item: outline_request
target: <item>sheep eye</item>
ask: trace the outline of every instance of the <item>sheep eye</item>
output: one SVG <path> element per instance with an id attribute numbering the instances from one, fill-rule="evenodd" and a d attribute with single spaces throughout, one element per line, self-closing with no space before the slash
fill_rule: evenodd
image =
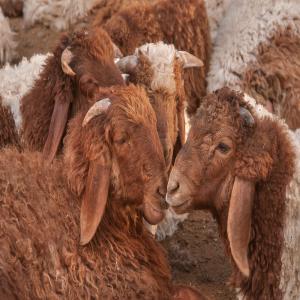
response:
<path id="1" fill-rule="evenodd" d="M 118 145 L 122 145 L 126 143 L 128 140 L 128 136 L 127 134 L 123 134 L 121 135 L 117 135 L 114 140 L 114 143 Z"/>
<path id="2" fill-rule="evenodd" d="M 222 142 L 218 144 L 217 149 L 221 152 L 225 154 L 229 152 L 230 148 L 229 146 L 224 143 L 223 144 Z"/>

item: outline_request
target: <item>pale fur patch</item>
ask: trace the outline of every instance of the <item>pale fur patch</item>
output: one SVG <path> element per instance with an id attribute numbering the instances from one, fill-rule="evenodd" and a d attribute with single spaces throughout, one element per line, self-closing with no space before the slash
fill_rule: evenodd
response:
<path id="1" fill-rule="evenodd" d="M 31 89 L 35 81 L 38 77 L 43 68 L 46 59 L 50 54 L 45 55 L 35 55 L 28 60 L 25 58 L 16 66 L 11 66 L 7 64 L 4 68 L 0 69 L 0 94 L 4 105 L 9 107 L 13 115 L 17 129 L 19 130 L 21 126 L 22 120 L 20 109 L 20 101 L 23 96 Z"/>
<path id="2" fill-rule="evenodd" d="M 7 62 L 9 62 L 13 59 L 15 58 L 16 54 L 15 49 L 17 45 L 17 44 L 14 39 L 15 35 L 15 34 L 11 29 L 10 27 L 8 18 L 4 17 L 1 7 L 0 8 L 0 64 Z"/>
<path id="3" fill-rule="evenodd" d="M 282 263 L 280 287 L 283 293 L 283 300 L 298 300 L 300 293 L 300 129 L 295 132 L 289 130 L 285 122 L 267 111 L 262 105 L 256 104 L 255 100 L 249 96 L 245 94 L 245 99 L 250 105 L 254 107 L 259 117 L 267 117 L 277 121 L 285 131 L 295 152 L 296 158 L 295 164 L 296 164 L 295 172 L 292 180 L 288 186 L 286 192 L 287 201 L 284 230 L 284 242 L 282 255 L 281 259 Z"/>
<path id="4" fill-rule="evenodd" d="M 70 25 L 76 23 L 79 19 L 84 17 L 100 0 L 26 0 L 24 3 L 24 7 L 23 12 L 25 23 L 28 27 L 36 23 L 41 23 L 53 29 L 58 30 L 63 30 L 68 29 Z"/>
<path id="5" fill-rule="evenodd" d="M 188 217 L 188 213 L 179 215 L 175 213 L 172 209 L 168 209 L 166 212 L 165 218 L 163 220 L 158 226 L 157 228 L 156 235 L 157 240 L 162 240 L 166 238 L 168 236 L 172 236 L 177 229 L 178 228 L 178 224 L 182 222 Z"/>
<path id="6" fill-rule="evenodd" d="M 224 86 L 228 86 L 232 88 L 239 88 L 240 82 L 240 77 L 249 63 L 256 60 L 257 50 L 258 45 L 262 42 L 267 42 L 278 28 L 285 28 L 289 26 L 293 29 L 296 34 L 300 34 L 300 9 L 299 0 L 232 0 L 224 18 L 221 21 L 211 60 L 210 69 L 208 76 L 208 91 L 211 92 Z"/>
<path id="7" fill-rule="evenodd" d="M 220 23 L 225 15 L 226 12 L 232 0 L 205 0 L 206 8 L 209 22 L 210 32 L 212 42 L 214 42 L 217 36 Z"/>
<path id="8" fill-rule="evenodd" d="M 150 43 L 146 44 L 135 50 L 135 55 L 138 56 L 140 51 L 148 58 L 151 64 L 154 73 L 154 77 L 151 84 L 151 89 L 155 91 L 158 90 L 163 89 L 167 90 L 171 93 L 175 93 L 176 89 L 176 86 L 174 70 L 174 62 L 176 58 L 176 48 L 172 45 L 168 45 L 162 42 L 156 43 Z"/>

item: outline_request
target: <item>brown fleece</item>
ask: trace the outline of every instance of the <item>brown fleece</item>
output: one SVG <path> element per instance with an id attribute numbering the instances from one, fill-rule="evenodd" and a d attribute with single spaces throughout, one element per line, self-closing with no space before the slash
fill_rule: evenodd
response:
<path id="1" fill-rule="evenodd" d="M 2 103 L 2 100 L 0 96 L 0 149 L 5 146 L 11 145 L 18 146 L 19 146 L 19 138 L 15 124 L 13 116 L 9 108 L 5 107 Z"/>
<path id="2" fill-rule="evenodd" d="M 25 145 L 31 150 L 42 150 L 48 135 L 51 117 L 54 109 L 54 105 L 57 100 L 61 103 L 71 102 L 71 107 L 69 111 L 69 118 L 75 115 L 80 109 L 88 106 L 95 101 L 94 96 L 99 86 L 106 87 L 117 84 L 123 84 L 123 80 L 120 72 L 113 62 L 114 54 L 113 47 L 110 39 L 106 32 L 99 28 L 91 30 L 82 30 L 62 36 L 59 43 L 55 49 L 53 55 L 47 59 L 45 66 L 39 77 L 30 91 L 21 99 L 22 127 L 22 138 Z M 70 47 L 73 57 L 70 65 L 76 74 L 73 78 L 63 72 L 61 66 L 61 56 L 66 47 Z"/>
<path id="3" fill-rule="evenodd" d="M 189 114 L 194 114 L 200 102 L 200 98 L 206 94 L 206 82 L 205 78 L 209 65 L 210 51 L 211 47 L 207 16 L 204 1 L 200 0 L 160 0 L 154 4 L 136 5 L 123 10 L 113 16 L 104 26 L 114 42 L 119 46 L 124 55 L 132 54 L 136 48 L 146 43 L 162 41 L 175 45 L 176 49 L 181 50 L 185 50 L 198 57 L 203 61 L 205 66 L 201 68 L 186 69 L 185 73 L 185 86 L 188 102 L 188 106 L 187 110 Z M 95 18 L 95 25 L 99 24 Z"/>
<path id="4" fill-rule="evenodd" d="M 266 43 L 261 43 L 258 47 L 257 61 L 251 65 L 244 74 L 243 89 L 260 103 L 265 106 L 269 100 L 272 104 L 274 113 L 285 120 L 288 125 L 291 129 L 296 129 L 300 127 L 300 71 L 299 67 L 300 63 L 300 37 L 289 28 L 283 30 L 279 29 Z"/>
<path id="5" fill-rule="evenodd" d="M 22 0 L 0 0 L 0 6 L 2 9 L 4 15 L 8 17 L 19 17 L 23 15 L 23 9 L 24 1 Z"/>
<path id="6" fill-rule="evenodd" d="M 39 153 L 26 151 L 21 154 L 11 149 L 5 149 L 0 155 L 0 294 L 18 299 L 171 299 L 170 271 L 164 251 L 143 226 L 142 213 L 138 208 L 144 199 L 157 193 L 157 184 L 166 185 L 166 176 L 162 152 L 156 129 L 155 116 L 144 91 L 131 85 L 127 87 L 114 88 L 101 92 L 110 96 L 112 103 L 107 112 L 95 117 L 83 128 L 82 123 L 85 113 L 80 113 L 70 122 L 65 147 L 65 165 L 57 158 L 50 167 L 44 164 Z M 110 188 L 104 215 L 94 239 L 85 247 L 79 246 L 79 227 L 80 205 L 85 189 L 89 166 L 102 155 L 104 149 L 108 149 L 112 160 L 112 169 L 110 179 Z"/>
<path id="7" fill-rule="evenodd" d="M 283 245 L 283 231 L 286 202 L 286 189 L 292 178 L 295 166 L 295 154 L 285 129 L 276 121 L 268 118 L 258 119 L 254 111 L 243 101 L 243 95 L 232 91 L 226 87 L 206 97 L 205 97 L 193 121 L 192 127 L 187 142 L 178 156 L 175 166 L 183 180 L 180 184 L 187 182 L 189 188 L 187 194 L 181 197 L 189 196 L 192 202 L 189 208 L 202 209 L 209 209 L 217 220 L 221 236 L 228 254 L 231 255 L 227 232 L 227 221 L 234 178 L 237 177 L 255 184 L 255 192 L 252 210 L 251 231 L 248 247 L 248 258 L 251 275 L 247 278 L 242 275 L 234 263 L 234 271 L 231 282 L 235 287 L 240 288 L 246 299 L 282 299 L 282 293 L 280 289 L 281 256 Z M 255 123 L 254 127 L 247 126 L 239 113 L 240 106 L 246 108 L 252 113 Z M 220 141 L 231 146 L 229 152 L 222 153 L 223 145 L 220 146 Z M 227 142 L 230 137 L 231 143 Z"/>

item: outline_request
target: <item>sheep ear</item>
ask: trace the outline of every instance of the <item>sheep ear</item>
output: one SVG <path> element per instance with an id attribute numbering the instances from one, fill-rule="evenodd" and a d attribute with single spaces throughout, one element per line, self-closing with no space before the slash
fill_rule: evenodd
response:
<path id="1" fill-rule="evenodd" d="M 178 124 L 178 134 L 175 146 L 174 145 L 173 158 L 173 164 L 175 161 L 175 159 L 180 150 L 184 144 L 185 142 L 185 116 L 184 109 L 181 108 L 177 110 Z"/>
<path id="2" fill-rule="evenodd" d="M 138 59 L 136 55 L 130 55 L 125 57 L 124 57 L 120 59 L 116 62 L 116 64 L 122 73 L 131 73 L 134 71 L 138 64 Z"/>
<path id="3" fill-rule="evenodd" d="M 250 240 L 251 226 L 252 208 L 255 188 L 254 183 L 240 178 L 236 176 L 233 186 L 229 207 L 227 226 L 227 232 L 231 251 L 233 258 L 235 262 L 242 274 L 248 277 L 250 272 L 249 268 L 248 255 L 248 245 Z"/>
<path id="4" fill-rule="evenodd" d="M 68 120 L 68 116 L 70 104 L 70 101 L 65 99 L 57 98 L 55 101 L 54 109 L 52 115 L 48 134 L 46 142 L 43 149 L 43 156 L 45 160 L 51 163 L 54 158 L 56 154 L 62 138 Z"/>
<path id="5" fill-rule="evenodd" d="M 72 52 L 70 50 L 68 46 L 67 49 L 66 47 L 62 53 L 61 58 L 61 66 L 64 73 L 72 77 L 76 75 L 76 74 L 69 65 L 72 60 L 73 56 Z"/>
<path id="6" fill-rule="evenodd" d="M 111 164 L 111 160 L 109 150 L 106 148 L 104 148 L 101 154 L 100 158 L 90 162 L 89 167 L 85 190 L 81 207 L 80 220 L 80 228 L 81 232 L 80 237 L 80 244 L 85 245 L 91 241 L 96 232 L 97 228 L 100 223 L 104 213 L 108 195 L 110 180 Z"/>

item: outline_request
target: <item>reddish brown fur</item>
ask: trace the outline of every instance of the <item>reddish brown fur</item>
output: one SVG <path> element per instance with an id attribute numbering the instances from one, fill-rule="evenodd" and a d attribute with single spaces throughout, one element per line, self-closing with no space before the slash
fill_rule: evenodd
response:
<path id="1" fill-rule="evenodd" d="M 9 149 L 1 153 L 0 158 L 1 231 L 0 236 L 0 295 L 13 294 L 14 298 L 31 299 L 43 298 L 52 299 L 56 298 L 79 299 L 95 298 L 108 299 L 171 299 L 170 272 L 164 252 L 143 225 L 141 213 L 138 209 L 144 198 L 156 193 L 157 184 L 166 183 L 166 177 L 161 147 L 156 130 L 155 115 L 143 90 L 132 86 L 121 88 L 115 88 L 101 93 L 112 97 L 112 103 L 107 113 L 95 117 L 86 126 L 82 128 L 83 113 L 78 114 L 70 123 L 69 132 L 66 138 L 65 157 L 65 166 L 57 159 L 50 168 L 44 165 L 39 154 L 26 151 L 22 154 Z M 106 146 L 111 154 L 113 163 L 112 167 L 110 193 L 104 216 L 93 241 L 87 247 L 79 247 L 79 202 L 84 191 L 88 166 L 102 154 Z M 68 180 L 72 190 L 66 188 Z"/>
<path id="2" fill-rule="evenodd" d="M 94 11 L 96 11 L 96 17 L 97 23 L 98 25 L 102 25 L 108 20 L 115 14 L 119 12 L 121 10 L 130 6 L 138 4 L 140 5 L 146 3 L 150 3 L 154 0 L 104 0 L 93 8 Z"/>
<path id="3" fill-rule="evenodd" d="M 23 15 L 23 7 L 24 1 L 22 0 L 0 0 L 0 6 L 5 16 L 12 17 L 19 17 Z"/>
<path id="4" fill-rule="evenodd" d="M 71 101 L 71 108 L 69 112 L 69 118 L 75 115 L 80 109 L 88 106 L 95 101 L 93 98 L 99 86 L 105 87 L 117 84 L 123 84 L 123 80 L 119 71 L 113 62 L 114 54 L 112 43 L 108 35 L 101 29 L 94 29 L 88 31 L 84 29 L 67 35 L 63 35 L 59 43 L 54 51 L 54 55 L 48 58 L 45 66 L 34 86 L 21 100 L 21 110 L 23 119 L 22 128 L 22 137 L 26 147 L 32 150 L 42 150 L 47 138 L 51 118 L 55 102 L 65 103 Z M 61 66 L 61 55 L 66 47 L 70 47 L 71 52 L 74 56 L 70 64 L 76 75 L 75 77 L 70 77 L 63 72 Z"/>
<path id="5" fill-rule="evenodd" d="M 185 50 L 198 57 L 204 62 L 206 67 L 190 69 L 185 72 L 185 87 L 188 100 L 188 114 L 194 114 L 199 104 L 200 98 L 205 95 L 206 89 L 206 83 L 205 79 L 209 64 L 210 48 L 210 40 L 207 16 L 204 1 L 194 0 L 163 0 L 151 5 L 138 5 L 125 9 L 112 17 L 104 26 L 114 42 L 119 46 L 124 55 L 132 54 L 137 47 L 149 42 L 157 42 L 161 40 L 167 43 L 173 43 L 178 50 Z M 97 25 L 97 17 L 95 23 Z"/>
<path id="6" fill-rule="evenodd" d="M 186 101 L 186 97 L 184 87 L 182 63 L 178 59 L 174 61 L 174 77 L 176 84 L 176 91 L 172 92 L 167 89 L 155 90 L 154 92 L 151 88 L 151 83 L 153 82 L 154 76 L 151 64 L 147 57 L 142 54 L 139 54 L 139 61 L 137 66 L 134 71 L 130 75 L 130 81 L 144 87 L 150 100 L 150 102 L 156 114 L 157 122 L 157 129 L 163 148 L 167 169 L 170 170 L 173 161 L 181 147 L 179 128 L 178 124 L 180 115 L 184 116 L 184 109 Z M 185 139 L 185 135 L 181 138 Z"/>
<path id="7" fill-rule="evenodd" d="M 247 299 L 282 299 L 282 293 L 279 287 L 281 266 L 281 255 L 283 244 L 283 234 L 284 216 L 286 204 L 286 188 L 292 178 L 294 171 L 295 154 L 285 131 L 279 126 L 277 121 L 269 119 L 258 119 L 253 111 L 245 103 L 242 95 L 224 88 L 206 97 L 199 109 L 195 118 L 186 144 L 178 155 L 174 169 L 178 174 L 181 191 L 180 197 L 189 199 L 190 203 L 177 211 L 182 212 L 191 209 L 209 209 L 217 220 L 221 235 L 229 255 L 231 254 L 227 234 L 227 220 L 232 188 L 235 176 L 255 183 L 255 193 L 252 214 L 252 221 L 250 241 L 248 249 L 248 257 L 250 269 L 250 277 L 246 278 L 235 268 L 232 278 L 232 284 L 240 289 Z M 255 128 L 246 127 L 239 114 L 239 106 L 247 108 L 255 119 Z M 232 148 L 226 154 L 222 154 L 218 147 L 222 141 Z"/>
<path id="8" fill-rule="evenodd" d="M 244 75 L 243 86 L 244 90 L 262 104 L 266 106 L 268 101 L 272 102 L 274 113 L 285 120 L 291 129 L 296 129 L 300 127 L 300 71 L 299 67 L 300 63 L 300 37 L 289 28 L 284 30 L 278 30 L 271 39 L 264 43 L 260 44 L 258 48 L 257 62 L 250 66 Z"/>
<path id="9" fill-rule="evenodd" d="M 5 107 L 2 103 L 2 100 L 0 96 L 0 149 L 5 146 L 12 145 L 19 146 L 19 138 L 15 124 L 13 116 L 9 108 Z"/>

